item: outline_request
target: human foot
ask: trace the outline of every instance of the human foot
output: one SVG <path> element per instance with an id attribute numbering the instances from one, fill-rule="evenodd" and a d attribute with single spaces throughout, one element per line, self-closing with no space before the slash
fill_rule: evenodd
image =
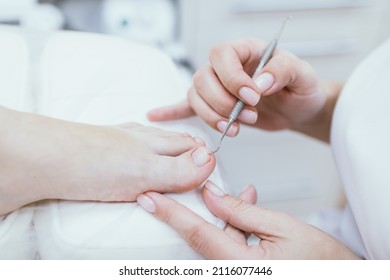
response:
<path id="1" fill-rule="evenodd" d="M 185 134 L 165 131 L 132 123 L 118 126 L 97 126 L 68 122 L 9 110 L 1 108 L 1 115 L 3 136 L 0 147 L 0 177 L 2 184 L 0 188 L 0 215 L 5 214 L 26 204 L 39 200 L 52 198 L 74 200 L 117 201 L 134 201 L 139 194 L 149 190 L 161 192 L 182 192 L 194 188 L 203 182 L 211 173 L 215 166 L 215 157 L 209 154 L 209 150 L 204 146 L 204 142 Z"/>

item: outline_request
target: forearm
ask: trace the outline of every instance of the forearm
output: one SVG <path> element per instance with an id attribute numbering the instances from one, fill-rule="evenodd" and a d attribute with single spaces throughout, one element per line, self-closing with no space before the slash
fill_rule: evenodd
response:
<path id="1" fill-rule="evenodd" d="M 325 142 L 329 143 L 330 139 L 330 132 L 333 114 L 334 109 L 343 86 L 343 82 L 330 82 L 323 82 L 323 89 L 326 95 L 326 102 L 322 108 L 310 121 L 300 124 L 293 128 L 293 130 L 297 131 L 309 136 Z"/>

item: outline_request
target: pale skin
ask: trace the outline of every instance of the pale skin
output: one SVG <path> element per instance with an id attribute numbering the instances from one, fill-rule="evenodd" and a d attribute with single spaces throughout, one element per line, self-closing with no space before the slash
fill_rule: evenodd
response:
<path id="1" fill-rule="evenodd" d="M 239 132 L 239 122 L 270 131 L 288 129 L 300 132 L 325 142 L 329 142 L 331 121 L 334 108 L 343 84 L 339 82 L 326 82 L 320 81 L 315 71 L 308 63 L 285 51 L 277 49 L 268 63 L 259 73 L 253 73 L 266 46 L 264 42 L 253 39 L 247 39 L 230 42 L 213 48 L 210 53 L 210 64 L 197 71 L 194 76 L 192 87 L 188 91 L 187 99 L 177 104 L 152 110 L 148 114 L 150 120 L 159 121 L 184 118 L 196 114 L 214 129 L 223 132 L 230 113 L 238 97 L 246 104 L 236 123 L 229 129 L 228 136 L 236 136 Z M 138 197 L 139 204 L 158 218 L 171 226 L 196 250 L 206 258 L 217 259 L 359 259 L 350 249 L 327 234 L 284 213 L 265 209 L 250 204 L 255 192 L 251 186 L 239 199 L 225 194 L 211 182 L 207 182 L 202 192 L 203 198 L 210 211 L 228 223 L 225 232 L 209 224 L 182 205 L 156 192 L 149 192 Z M 254 234 L 261 239 L 260 244 L 248 246 L 246 238 L 249 234 Z"/>
<path id="2" fill-rule="evenodd" d="M 210 53 L 210 63 L 195 73 L 192 87 L 189 89 L 187 99 L 178 104 L 154 109 L 147 114 L 151 121 L 160 121 L 185 118 L 196 114 L 214 129 L 223 132 L 230 113 L 238 98 L 246 104 L 238 119 L 242 123 L 266 130 L 272 130 L 290 129 L 302 132 L 308 135 L 327 142 L 329 141 L 330 122 L 334 106 L 342 86 L 341 82 L 321 82 L 311 65 L 288 52 L 277 49 L 271 59 L 261 72 L 257 73 L 251 78 L 267 43 L 261 41 L 248 39 L 235 41 L 215 47 Z M 228 136 L 237 136 L 239 129 L 239 125 L 237 121 L 228 132 Z"/>
<path id="3" fill-rule="evenodd" d="M 38 115 L 20 112 L 0 107 L 0 128 L 1 132 L 0 145 L 0 217 L 29 203 L 47 199 L 83 200 L 102 201 L 135 201 L 138 195 L 149 190 L 160 192 L 182 192 L 190 190 L 198 186 L 208 178 L 215 166 L 215 158 L 202 140 L 183 133 L 170 132 L 133 123 L 129 123 L 115 126 L 96 126 L 59 120 Z M 179 168 L 182 172 L 170 172 Z"/>
<path id="4" fill-rule="evenodd" d="M 352 251 L 332 237 L 316 228 L 306 224 L 284 213 L 270 210 L 254 205 L 257 190 L 252 186 L 248 186 L 238 199 L 223 193 L 220 188 L 208 180 L 202 190 L 203 200 L 210 211 L 218 217 L 227 222 L 227 227 L 221 229 L 207 222 L 184 206 L 169 198 L 159 193 L 149 192 L 138 197 L 138 202 L 159 219 L 173 227 L 190 246 L 208 259 L 359 259 Z M 260 238 L 259 244 L 248 245 L 247 238 L 251 233 Z"/>

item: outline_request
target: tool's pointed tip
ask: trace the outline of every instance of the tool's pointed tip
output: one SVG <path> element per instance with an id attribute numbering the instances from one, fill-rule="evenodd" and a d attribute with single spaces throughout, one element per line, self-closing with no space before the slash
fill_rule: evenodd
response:
<path id="1" fill-rule="evenodd" d="M 217 152 L 218 152 L 218 151 L 220 147 L 220 145 L 217 149 L 209 153 L 209 155 L 214 154 Z"/>
<path id="2" fill-rule="evenodd" d="M 293 19 L 293 17 L 294 16 L 290 15 L 288 16 L 284 19 L 280 28 L 276 36 L 276 37 L 279 41 L 280 35 L 281 37 L 282 32 L 284 29 L 287 21 Z"/>

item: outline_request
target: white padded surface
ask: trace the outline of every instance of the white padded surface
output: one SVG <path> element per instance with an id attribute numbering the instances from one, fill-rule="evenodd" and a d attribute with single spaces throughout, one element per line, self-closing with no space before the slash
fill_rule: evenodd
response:
<path id="1" fill-rule="evenodd" d="M 350 244 L 358 253 L 367 258 L 384 259 L 390 259 L 390 224 L 388 214 L 390 210 L 389 204 L 390 194 L 390 150 L 389 146 L 390 140 L 390 85 L 389 81 L 390 73 L 390 40 L 388 40 L 362 63 L 348 81 L 337 104 L 332 127 L 332 146 L 341 177 L 351 210 L 350 218 L 346 222 L 340 221 L 340 230 L 354 218 L 358 232 L 351 227 L 350 231 L 341 232 L 341 238 L 349 244 L 352 236 L 361 236 L 361 243 Z"/>
<path id="2" fill-rule="evenodd" d="M 29 53 L 26 43 L 22 37 L 4 27 L 0 27 L 0 105 L 9 108 L 17 110 L 23 110 L 28 90 Z M 30 259 L 34 257 L 35 253 L 33 244 L 31 242 L 31 222 L 33 213 L 32 209 L 27 208 L 15 212 L 5 217 L 0 217 L 0 259 Z"/>
<path id="3" fill-rule="evenodd" d="M 9 260 L 22 259 L 26 260 L 35 258 L 36 250 L 35 252 L 34 238 L 32 228 L 32 218 L 34 213 L 33 209 L 26 208 L 14 212 L 4 217 L 0 217 L 0 260 Z"/>
<path id="4" fill-rule="evenodd" d="M 0 55 L 0 105 L 9 108 L 17 110 L 22 110 L 25 102 L 26 94 L 28 94 L 28 73 L 30 64 L 29 63 L 29 54 L 27 45 L 24 39 L 19 35 L 0 26 L 0 44 L 1 48 Z"/>
<path id="5" fill-rule="evenodd" d="M 185 95 L 185 89 L 178 88 L 179 82 L 175 67 L 168 58 L 159 51 L 145 46 L 103 36 L 71 33 L 61 33 L 53 36 L 48 41 L 42 59 L 39 109 L 41 113 L 58 118 L 94 124 L 115 124 L 132 121 L 148 124 L 145 113 L 151 108 L 181 100 Z M 172 229 L 157 220 L 135 203 L 53 202 L 37 211 L 35 222 L 40 257 L 44 259 L 191 259 L 199 257 Z M 223 227 L 221 220 L 217 219 L 205 208 L 198 189 L 187 193 L 170 195 L 212 223 Z M 204 125 L 194 117 L 183 121 L 160 124 L 150 124 L 169 130 L 187 132 L 201 137 L 208 141 L 203 129 Z M 210 178 L 219 185 L 224 186 L 217 169 Z"/>

